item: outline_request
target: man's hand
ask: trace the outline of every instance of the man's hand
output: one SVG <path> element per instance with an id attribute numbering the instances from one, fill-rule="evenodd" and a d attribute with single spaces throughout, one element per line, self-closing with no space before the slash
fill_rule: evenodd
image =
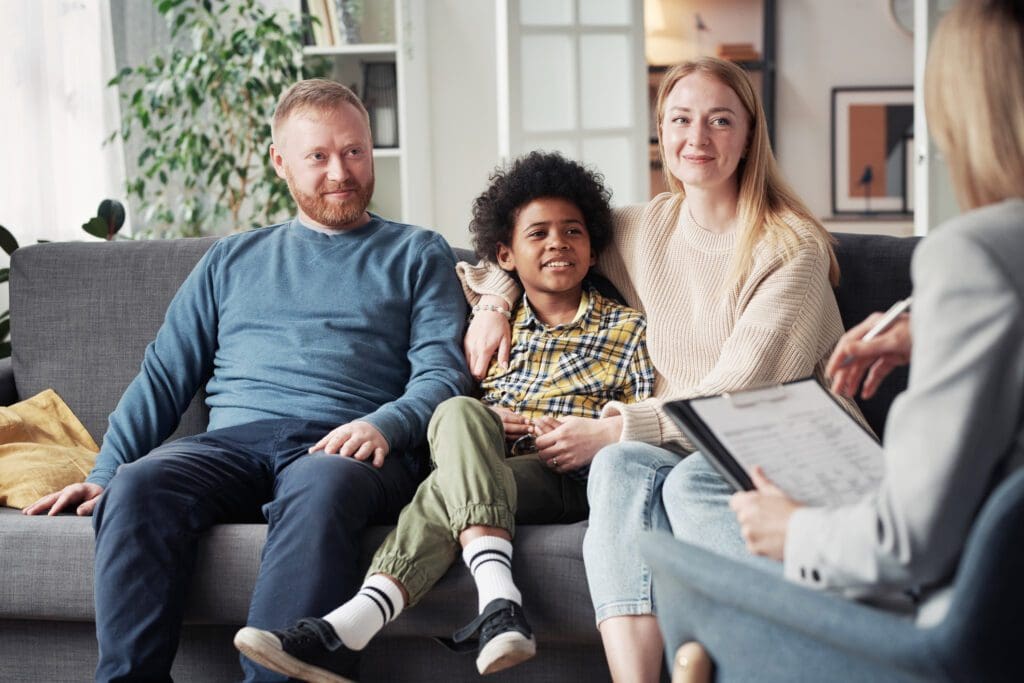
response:
<path id="1" fill-rule="evenodd" d="M 378 468 L 382 466 L 389 451 L 389 445 L 381 433 L 370 423 L 363 421 L 354 421 L 335 428 L 309 449 L 310 453 L 322 450 L 327 454 L 337 454 L 343 457 L 353 457 L 358 460 L 364 461 L 372 457 L 372 465 Z"/>
<path id="2" fill-rule="evenodd" d="M 471 375 L 479 381 L 485 378 L 492 358 L 497 351 L 497 362 L 502 367 L 508 367 L 510 358 L 511 330 L 509 321 L 500 313 L 493 311 L 480 311 L 474 315 L 464 338 L 464 351 Z M 507 304 L 500 296 L 486 295 L 481 297 L 480 304 L 488 304 L 507 308 Z"/>
<path id="3" fill-rule="evenodd" d="M 788 523 L 793 512 L 801 506 L 790 498 L 768 479 L 760 467 L 755 467 L 751 477 L 756 487 L 756 491 L 744 491 L 733 494 L 730 500 L 730 507 L 735 513 L 741 528 L 741 533 L 750 552 L 779 560 L 783 560 Z"/>
<path id="4" fill-rule="evenodd" d="M 863 379 L 862 398 L 867 399 L 873 396 L 884 378 L 895 368 L 910 363 L 912 343 L 909 314 L 903 314 L 886 330 L 870 341 L 863 341 L 862 337 L 881 319 L 883 313 L 875 313 L 845 333 L 840 339 L 826 367 L 826 372 L 832 379 L 832 391 L 852 399 Z"/>
<path id="5" fill-rule="evenodd" d="M 501 418 L 506 438 L 506 440 L 511 442 L 527 434 L 532 433 L 531 421 L 522 415 L 504 407 L 491 405 L 487 407 Z"/>
<path id="6" fill-rule="evenodd" d="M 60 491 L 46 495 L 22 510 L 22 514 L 29 515 L 38 515 L 45 512 L 50 516 L 56 515 L 63 510 L 72 506 L 76 506 L 75 513 L 80 516 L 90 516 L 105 488 L 93 483 L 78 483 L 69 485 Z"/>
<path id="7" fill-rule="evenodd" d="M 555 471 L 561 473 L 572 471 L 590 464 L 596 454 L 602 447 L 618 441 L 622 431 L 622 416 L 607 417 L 594 419 L 568 416 L 557 419 L 545 416 L 534 420 L 534 430 L 539 458 Z"/>

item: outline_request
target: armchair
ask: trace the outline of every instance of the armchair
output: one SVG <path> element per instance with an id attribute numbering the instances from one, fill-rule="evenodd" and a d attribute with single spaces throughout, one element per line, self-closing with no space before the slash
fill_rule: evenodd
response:
<path id="1" fill-rule="evenodd" d="M 919 627 L 908 617 L 797 586 L 777 577 L 672 539 L 665 534 L 649 534 L 641 541 L 642 549 L 653 569 L 656 599 L 661 607 L 659 620 L 670 657 L 684 643 L 699 641 L 714 660 L 716 681 L 1024 681 L 1024 662 L 1020 655 L 1024 635 L 1024 470 L 1018 470 L 999 486 L 983 507 L 972 529 L 954 581 L 949 609 L 943 619 L 932 627 Z"/>

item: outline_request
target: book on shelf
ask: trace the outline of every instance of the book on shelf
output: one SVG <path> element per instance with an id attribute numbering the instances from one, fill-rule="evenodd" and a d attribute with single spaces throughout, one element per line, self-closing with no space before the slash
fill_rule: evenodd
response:
<path id="1" fill-rule="evenodd" d="M 313 20 L 312 25 L 312 31 L 313 45 L 320 47 L 330 47 L 336 45 L 335 32 L 331 26 L 331 20 L 329 8 L 333 6 L 333 0 L 304 0 L 309 15 Z"/>
<path id="2" fill-rule="evenodd" d="M 760 60 L 761 56 L 751 43 L 722 43 L 717 46 L 716 50 L 716 54 L 719 58 L 737 62 L 743 62 L 756 61 Z"/>
<path id="3" fill-rule="evenodd" d="M 330 44 L 333 46 L 342 44 L 340 37 L 337 5 L 335 0 L 322 0 L 325 6 L 328 19 L 327 26 L 327 31 L 329 35 Z"/>

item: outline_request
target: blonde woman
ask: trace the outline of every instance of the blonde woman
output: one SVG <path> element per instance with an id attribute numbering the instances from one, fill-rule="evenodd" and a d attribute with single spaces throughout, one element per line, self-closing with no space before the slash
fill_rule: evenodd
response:
<path id="1" fill-rule="evenodd" d="M 907 333 L 906 322 L 871 343 L 858 342 L 863 326 L 853 329 L 837 347 L 832 364 L 838 391 L 851 395 L 869 367 L 912 361 L 908 388 L 894 403 L 887 423 L 884 479 L 878 492 L 856 505 L 829 509 L 802 508 L 768 484 L 762 491 L 738 494 L 733 502 L 751 551 L 783 562 L 786 577 L 809 586 L 893 601 L 909 591 L 925 598 L 922 606 L 907 605 L 928 622 L 943 615 L 949 584 L 975 517 L 990 491 L 1024 462 L 1024 99 L 1024 8 L 1018 0 L 961 1 L 938 26 L 930 51 L 925 82 L 926 111 L 931 131 L 946 157 L 960 204 L 968 212 L 936 228 L 915 253 L 913 262 L 914 304 Z M 841 368 L 840 357 L 855 356 L 858 362 Z"/>
<path id="2" fill-rule="evenodd" d="M 583 551 L 591 593 L 612 676 L 617 680 L 657 681 L 663 650 L 651 592 L 650 571 L 640 557 L 637 538 L 644 529 L 670 528 L 684 540 L 699 540 L 721 552 L 746 556 L 739 530 L 727 506 L 729 487 L 698 454 L 661 408 L 667 400 L 726 392 L 814 375 L 823 379 L 826 360 L 843 331 L 832 287 L 839 275 L 828 235 L 780 176 L 769 143 L 763 108 L 745 72 L 727 61 L 705 58 L 675 66 L 663 79 L 657 101 L 661 155 L 671 190 L 645 205 L 617 210 L 612 246 L 599 259 L 598 268 L 623 294 L 628 304 L 647 313 L 648 346 L 656 371 L 654 398 L 631 405 L 610 402 L 597 420 L 570 419 L 536 439 L 541 457 L 554 468 L 574 468 L 593 460 L 588 488 L 591 516 Z M 464 344 L 472 372 L 480 376 L 496 348 L 503 363 L 509 331 L 501 313 L 478 314 Z M 460 265 L 468 297 L 486 293 L 486 304 L 505 308 L 519 296 L 515 283 L 497 269 Z M 698 495 L 706 504 L 684 510 L 673 502 L 680 497 Z"/>

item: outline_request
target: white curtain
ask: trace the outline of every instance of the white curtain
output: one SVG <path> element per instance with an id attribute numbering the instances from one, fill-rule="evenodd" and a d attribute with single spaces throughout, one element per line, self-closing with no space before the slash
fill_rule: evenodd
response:
<path id="1" fill-rule="evenodd" d="M 2 173 L 0 180 L 0 223 L 9 229 L 23 246 L 41 240 L 94 240 L 80 226 L 95 214 L 99 202 L 106 197 L 124 201 L 124 161 L 120 143 L 102 144 L 119 123 L 117 91 L 106 84 L 115 73 L 109 0 L 0 0 L 0 91 L 4 96 L 0 109 L 0 129 L 3 133 Z"/>

